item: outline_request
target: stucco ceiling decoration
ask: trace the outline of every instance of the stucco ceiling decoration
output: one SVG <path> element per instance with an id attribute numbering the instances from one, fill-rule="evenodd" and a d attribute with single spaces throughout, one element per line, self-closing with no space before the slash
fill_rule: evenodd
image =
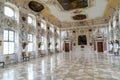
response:
<path id="1" fill-rule="evenodd" d="M 78 22 L 74 23 L 76 22 L 70 22 L 72 23 L 68 22 L 63 22 L 62 25 L 64 25 L 60 28 L 65 28 L 76 27 L 80 27 L 78 26 L 83 27 L 89 27 L 87 28 L 92 27 L 95 25 L 103 24 L 107 24 L 109 20 L 107 17 L 107 19 L 103 18 L 98 18 L 100 19 L 96 19 L 86 20 Z"/>
<path id="2" fill-rule="evenodd" d="M 75 22 L 77 21 L 73 20 L 72 15 L 73 17 L 75 13 L 75 15 L 80 13 L 83 14 L 87 14 L 86 11 L 86 9 L 91 8 L 94 6 L 96 1 L 94 0 L 84 0 L 87 1 L 87 2 L 89 6 L 88 6 L 84 8 L 79 8 L 79 6 L 74 9 L 70 10 L 64 10 L 60 3 L 59 4 L 58 0 L 39 0 L 42 2 L 49 8 L 51 14 L 55 15 L 53 16 L 55 17 L 61 22 L 65 22 L 66 21 L 71 22 Z M 76 5 L 79 4 L 75 2 L 83 1 L 84 2 L 83 0 L 64 0 L 63 3 L 65 1 L 67 3 L 75 3 Z M 87 18 L 89 18 L 88 16 Z"/>
<path id="3" fill-rule="evenodd" d="M 82 8 L 75 8 L 74 10 L 74 8 L 70 10 L 64 10 L 60 3 L 59 4 L 58 0 L 33 0 L 38 2 L 40 3 L 44 6 L 44 10 L 40 13 L 40 17 L 41 16 L 45 17 L 45 19 L 53 23 L 54 24 L 58 25 L 60 27 L 59 25 L 62 25 L 63 29 L 65 26 L 66 28 L 69 27 L 80 26 L 84 25 L 84 26 L 88 24 L 90 25 L 99 24 L 107 23 L 108 19 L 108 17 L 112 15 L 118 4 L 119 3 L 120 5 L 120 0 L 87 0 L 89 1 L 88 3 L 88 7 L 84 8 L 80 9 Z M 76 14 L 86 14 L 87 16 L 88 17 L 84 20 L 73 20 L 72 16 L 73 17 L 74 15 L 78 15 Z M 14 1 L 19 3 L 17 4 L 24 4 L 20 6 L 23 6 L 23 8 L 25 4 L 26 5 L 28 6 L 28 2 L 32 0 L 15 0 Z M 63 0 L 66 1 L 78 1 L 76 0 Z M 77 0 L 80 1 L 82 0 Z M 14 0 L 12 0 L 10 0 L 12 1 Z"/>
<path id="4" fill-rule="evenodd" d="M 36 12 L 41 12 L 44 8 L 44 6 L 40 3 L 36 1 L 30 1 L 28 4 L 29 8 Z"/>
<path id="5" fill-rule="evenodd" d="M 119 6 L 120 8 L 120 0 L 109 0 L 108 5 L 107 3 L 107 8 L 105 10 L 104 16 L 109 18 L 110 17 L 112 16 L 116 9 L 118 9 Z"/>
<path id="6" fill-rule="evenodd" d="M 81 10 L 76 10 L 71 13 L 78 14 L 82 12 L 82 10 Z"/>

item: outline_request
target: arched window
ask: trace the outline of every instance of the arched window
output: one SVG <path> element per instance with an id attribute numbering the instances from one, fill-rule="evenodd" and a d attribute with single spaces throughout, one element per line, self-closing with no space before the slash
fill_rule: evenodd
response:
<path id="1" fill-rule="evenodd" d="M 114 15 L 113 20 L 113 26 L 115 29 L 116 25 L 116 17 Z"/>
<path id="2" fill-rule="evenodd" d="M 109 22 L 109 33 L 111 30 L 111 22 Z"/>
<path id="3" fill-rule="evenodd" d="M 5 6 L 4 9 L 4 14 L 9 17 L 13 17 L 15 12 L 14 11 L 11 7 Z"/>
<path id="4" fill-rule="evenodd" d="M 31 16 L 28 16 L 28 22 L 29 24 L 33 24 L 33 20 Z"/>
<path id="5" fill-rule="evenodd" d="M 41 22 L 41 28 L 46 30 L 46 23 L 43 19 Z"/>
<path id="6" fill-rule="evenodd" d="M 51 25 L 50 29 L 53 33 L 54 32 L 54 28 L 52 24 Z"/>
<path id="7" fill-rule="evenodd" d="M 45 45 L 44 41 L 45 37 L 43 35 L 41 38 L 42 43 L 41 48 L 41 50 L 45 50 Z"/>
<path id="8" fill-rule="evenodd" d="M 27 16 L 28 21 L 27 19 L 29 25 L 31 25 L 35 27 L 36 27 L 36 17 L 32 14 L 28 14 L 28 18 Z"/>
<path id="9" fill-rule="evenodd" d="M 28 43 L 29 41 L 28 46 L 28 52 L 34 51 L 33 50 L 33 45 L 34 47 L 33 42 L 33 35 L 32 34 L 28 34 Z"/>

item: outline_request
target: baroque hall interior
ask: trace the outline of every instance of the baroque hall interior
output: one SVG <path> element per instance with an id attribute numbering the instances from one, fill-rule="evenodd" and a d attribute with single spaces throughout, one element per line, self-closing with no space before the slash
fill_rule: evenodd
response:
<path id="1" fill-rule="evenodd" d="M 120 0 L 0 0 L 0 80 L 120 80 L 120 40 Z"/>

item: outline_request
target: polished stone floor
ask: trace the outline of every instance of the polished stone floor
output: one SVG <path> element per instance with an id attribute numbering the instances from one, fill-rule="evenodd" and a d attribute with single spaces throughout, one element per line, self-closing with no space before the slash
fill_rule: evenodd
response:
<path id="1" fill-rule="evenodd" d="M 0 67 L 0 80 L 120 80 L 120 56 L 115 56 L 110 54 L 96 53 L 76 53 L 72 52 L 70 53 L 60 53 L 47 56 L 38 58 L 36 59 L 32 59 L 28 62 L 23 62 L 16 64 L 6 65 L 5 68 Z"/>

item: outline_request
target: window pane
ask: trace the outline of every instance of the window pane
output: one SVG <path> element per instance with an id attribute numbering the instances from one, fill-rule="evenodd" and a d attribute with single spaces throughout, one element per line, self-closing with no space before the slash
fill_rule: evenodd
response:
<path id="1" fill-rule="evenodd" d="M 41 47 L 41 50 L 45 50 L 45 48 L 44 43 Z"/>
<path id="2" fill-rule="evenodd" d="M 6 54 L 13 54 L 14 52 L 14 47 L 15 49 L 14 44 L 15 46 L 14 39 L 14 35 L 15 37 L 14 33 L 15 35 L 14 31 L 8 30 L 4 30 L 4 44 L 2 45 L 4 45 L 3 49 L 3 53 Z"/>
<path id="3" fill-rule="evenodd" d="M 33 51 L 33 43 L 30 43 L 30 51 Z"/>
<path id="4" fill-rule="evenodd" d="M 57 30 L 58 35 L 59 33 L 59 31 Z"/>
<path id="5" fill-rule="evenodd" d="M 14 49 L 15 47 L 14 46 L 14 42 L 9 42 L 9 54 L 13 54 L 14 53 Z"/>
<path id="6" fill-rule="evenodd" d="M 4 35 L 4 40 L 7 41 L 8 41 L 8 31 L 6 30 L 4 30 L 4 34 L 3 37 Z"/>
<path id="7" fill-rule="evenodd" d="M 31 34 L 28 34 L 28 42 L 30 40 L 30 36 L 29 35 Z"/>
<path id="8" fill-rule="evenodd" d="M 42 22 L 41 24 L 41 28 L 44 28 L 44 24 Z"/>
<path id="9" fill-rule="evenodd" d="M 113 22 L 113 27 L 117 26 L 116 25 L 116 17 L 114 15 Z"/>
<path id="10" fill-rule="evenodd" d="M 42 21 L 41 24 L 41 28 L 46 30 L 46 25 L 45 21 Z"/>
<path id="11" fill-rule="evenodd" d="M 13 31 L 9 31 L 9 41 L 14 41 L 14 32 Z"/>
<path id="12" fill-rule="evenodd" d="M 32 24 L 30 23 L 32 23 L 32 19 L 29 15 L 28 18 L 28 23 Z"/>
<path id="13" fill-rule="evenodd" d="M 30 41 L 28 45 L 28 51 L 33 51 L 33 41 L 32 43 L 33 39 L 33 35 L 32 34 L 28 34 L 28 41 Z"/>
<path id="14" fill-rule="evenodd" d="M 41 39 L 43 40 L 40 41 L 44 42 L 44 37 L 42 35 Z"/>
<path id="15" fill-rule="evenodd" d="M 33 43 L 29 43 L 28 46 L 28 51 L 33 51 Z"/>
<path id="16" fill-rule="evenodd" d="M 3 54 L 8 54 L 8 42 L 4 42 L 3 45 L 4 46 L 3 49 Z"/>
<path id="17" fill-rule="evenodd" d="M 14 16 L 14 12 L 13 9 L 12 9 L 9 7 L 5 6 L 4 10 L 4 14 L 9 17 L 13 17 Z"/>
<path id="18" fill-rule="evenodd" d="M 30 35 L 30 40 L 31 42 L 33 38 L 31 34 Z"/>

